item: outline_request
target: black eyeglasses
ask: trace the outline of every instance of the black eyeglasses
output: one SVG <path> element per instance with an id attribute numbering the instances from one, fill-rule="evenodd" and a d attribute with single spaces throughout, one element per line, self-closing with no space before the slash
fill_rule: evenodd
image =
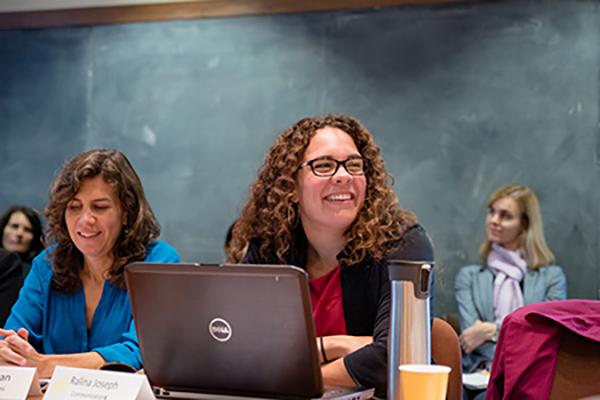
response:
<path id="1" fill-rule="evenodd" d="M 359 156 L 352 156 L 343 161 L 339 161 L 328 156 L 323 156 L 305 162 L 300 165 L 299 169 L 310 166 L 314 175 L 320 177 L 329 177 L 336 174 L 340 165 L 343 165 L 348 174 L 355 176 L 364 175 L 367 168 L 367 160 L 366 160 Z"/>

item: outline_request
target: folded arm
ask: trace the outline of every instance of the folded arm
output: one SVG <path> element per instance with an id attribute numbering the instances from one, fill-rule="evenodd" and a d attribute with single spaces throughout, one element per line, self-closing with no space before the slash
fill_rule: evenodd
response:
<path id="1" fill-rule="evenodd" d="M 484 343 L 484 342 L 492 340 L 496 335 L 499 327 L 495 323 L 489 322 L 483 322 L 477 319 L 474 324 L 466 329 L 460 334 L 459 339 L 463 351 L 468 354 L 472 352 Z"/>
<path id="2" fill-rule="evenodd" d="M 343 361 L 343 357 L 373 342 L 373 336 L 367 336 L 333 335 L 324 337 L 320 340 L 317 340 L 319 351 L 319 358 L 322 365 L 321 370 L 325 387 L 343 387 L 352 388 L 357 386 L 357 383 L 352 379 L 345 366 Z M 326 362 L 323 358 L 323 352 L 328 360 Z M 322 343 L 325 348 L 320 348 Z"/>

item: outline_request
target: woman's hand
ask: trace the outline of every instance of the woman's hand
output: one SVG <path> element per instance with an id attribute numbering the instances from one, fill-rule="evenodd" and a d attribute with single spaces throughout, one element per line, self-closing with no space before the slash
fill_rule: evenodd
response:
<path id="1" fill-rule="evenodd" d="M 372 336 L 360 336 L 340 335 L 324 336 L 322 342 L 321 341 L 317 339 L 320 362 L 324 363 L 325 361 L 322 356 L 323 353 L 320 346 L 321 342 L 324 346 L 325 354 L 327 358 L 327 363 L 343 357 L 373 342 Z"/>
<path id="2" fill-rule="evenodd" d="M 485 342 L 493 338 L 496 333 L 497 327 L 496 323 L 484 322 L 477 320 L 474 324 L 462 332 L 459 338 L 462 349 L 465 353 L 469 354 Z"/>
<path id="3" fill-rule="evenodd" d="M 0 342 L 0 365 L 9 365 L 31 367 L 37 367 L 39 376 L 44 377 L 49 376 L 45 368 L 44 355 L 38 353 L 32 345 L 28 341 L 28 331 L 22 328 L 17 331 L 0 329 L 0 336 L 4 337 Z"/>

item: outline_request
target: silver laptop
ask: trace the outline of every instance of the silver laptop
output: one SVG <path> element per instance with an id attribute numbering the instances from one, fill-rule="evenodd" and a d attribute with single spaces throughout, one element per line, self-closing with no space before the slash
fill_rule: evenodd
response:
<path id="1" fill-rule="evenodd" d="M 352 391 L 338 390 L 324 392 L 316 344 L 307 276 L 303 270 L 289 266 L 251 265 L 217 265 L 134 263 L 127 266 L 125 275 L 145 371 L 158 397 L 189 399 L 247 399 L 251 398 L 306 399 L 366 399 L 373 396 L 373 390 Z"/>

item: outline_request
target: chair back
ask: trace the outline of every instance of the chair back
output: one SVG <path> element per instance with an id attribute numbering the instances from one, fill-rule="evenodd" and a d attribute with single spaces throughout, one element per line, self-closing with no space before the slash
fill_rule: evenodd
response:
<path id="1" fill-rule="evenodd" d="M 580 336 L 565 328 L 560 339 L 557 362 L 554 379 L 549 400 L 578 399 L 589 396 L 600 394 L 600 343 L 588 339 Z"/>
<path id="2" fill-rule="evenodd" d="M 459 340 L 457 333 L 449 323 L 437 317 L 434 318 L 431 333 L 431 352 L 433 361 L 439 365 L 445 365 L 451 367 L 451 371 L 448 379 L 447 400 L 462 400 L 462 358 Z"/>

